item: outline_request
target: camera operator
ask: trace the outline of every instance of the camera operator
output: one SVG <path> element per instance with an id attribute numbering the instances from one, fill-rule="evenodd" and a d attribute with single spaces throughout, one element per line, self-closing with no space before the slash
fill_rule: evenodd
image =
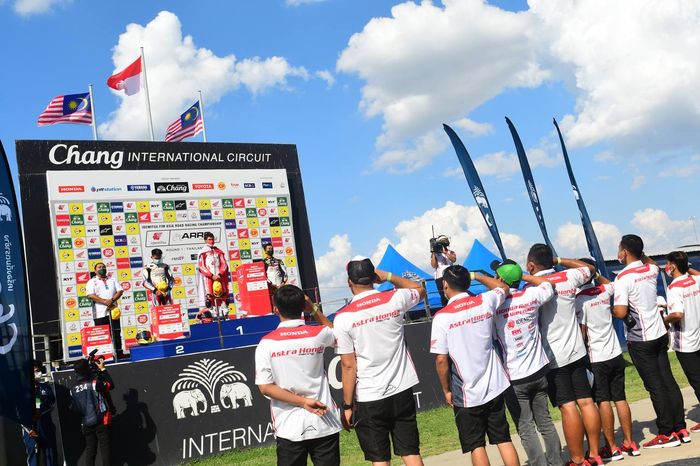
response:
<path id="1" fill-rule="evenodd" d="M 85 454 L 85 465 L 94 466 L 97 453 L 97 447 L 99 443 L 103 466 L 110 466 L 111 462 L 110 441 L 110 427 L 114 410 L 110 406 L 108 393 L 115 387 L 111 377 L 105 368 L 104 358 L 95 359 L 92 353 L 88 359 L 77 360 L 73 367 L 77 377 L 76 385 L 69 391 L 72 398 L 72 409 L 81 415 L 81 426 L 86 445 Z"/>
<path id="2" fill-rule="evenodd" d="M 35 412 L 32 425 L 22 425 L 23 437 L 27 454 L 27 466 L 36 466 L 40 464 L 47 466 L 57 466 L 55 428 L 51 416 L 51 412 L 55 405 L 55 397 L 51 385 L 42 374 L 42 364 L 34 359 L 32 363 L 33 371 L 33 393 L 35 401 Z"/>
<path id="3" fill-rule="evenodd" d="M 456 261 L 456 253 L 449 249 L 450 242 L 448 237 L 444 235 L 441 235 L 435 238 L 431 238 L 430 242 L 431 260 L 431 265 L 434 270 L 434 276 L 438 292 L 441 300 L 442 306 L 446 305 L 448 301 L 443 289 L 443 273 L 446 268 L 452 266 Z"/>

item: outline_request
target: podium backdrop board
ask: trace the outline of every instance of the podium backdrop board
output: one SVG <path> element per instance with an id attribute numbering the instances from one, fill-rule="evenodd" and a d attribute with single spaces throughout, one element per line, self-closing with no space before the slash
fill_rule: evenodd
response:
<path id="1" fill-rule="evenodd" d="M 207 230 L 214 233 L 217 246 L 225 252 L 232 272 L 237 266 L 263 257 L 262 242 L 269 241 L 274 245 L 276 256 L 285 261 L 290 282 L 306 289 L 318 286 L 296 146 L 290 145 L 89 141 L 16 141 L 30 289 L 30 300 L 36 333 L 62 334 L 65 359 L 80 357 L 82 327 L 92 325 L 92 303 L 86 296 L 85 287 L 96 262 L 105 262 L 111 275 L 120 282 L 125 291 L 120 303 L 122 338 L 133 338 L 138 329 L 150 327 L 150 302 L 143 286 L 142 267 L 150 261 L 150 250 L 159 247 L 174 276 L 173 301 L 181 306 L 185 323 L 199 308 L 196 274 L 197 253 L 204 246 L 203 235 Z M 236 283 L 231 283 L 232 298 L 237 299 Z"/>

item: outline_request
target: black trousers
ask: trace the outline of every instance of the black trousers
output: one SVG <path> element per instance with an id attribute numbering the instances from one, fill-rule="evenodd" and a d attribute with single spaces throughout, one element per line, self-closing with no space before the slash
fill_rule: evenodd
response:
<path id="1" fill-rule="evenodd" d="M 441 301 L 443 307 L 447 305 L 448 301 L 448 300 L 444 293 L 443 286 L 443 278 L 436 278 L 435 281 L 436 285 Z"/>
<path id="2" fill-rule="evenodd" d="M 110 325 L 112 339 L 114 346 L 115 352 L 119 353 L 121 350 L 121 334 L 120 319 L 115 320 L 111 320 L 111 317 L 109 315 L 104 317 L 94 319 L 95 325 Z"/>
<path id="3" fill-rule="evenodd" d="M 102 464 L 104 466 L 111 466 L 110 427 L 99 423 L 98 425 L 89 427 L 83 427 L 82 431 L 86 442 L 85 453 L 85 466 L 95 466 L 95 461 L 97 454 L 98 443 L 101 456 Z"/>
<path id="4" fill-rule="evenodd" d="M 685 423 L 683 399 L 680 389 L 672 373 L 667 351 L 669 337 L 665 335 L 656 340 L 641 342 L 628 342 L 628 350 L 634 364 L 644 384 L 645 389 L 649 392 L 655 413 L 657 417 L 656 423 L 659 434 L 667 435 L 685 428 Z"/>
<path id="5" fill-rule="evenodd" d="M 311 457 L 311 460 L 314 466 L 340 466 L 339 432 L 331 435 L 324 437 L 300 441 L 292 441 L 278 437 L 277 440 L 277 462 L 278 466 L 307 466 L 307 455 Z"/>
<path id="6" fill-rule="evenodd" d="M 677 357 L 682 368 L 699 401 L 700 401 L 700 350 L 692 353 L 676 352 Z"/>

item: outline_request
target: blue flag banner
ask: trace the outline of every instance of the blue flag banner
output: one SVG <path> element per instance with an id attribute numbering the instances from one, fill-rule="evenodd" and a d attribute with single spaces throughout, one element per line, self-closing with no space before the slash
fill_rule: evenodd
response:
<path id="1" fill-rule="evenodd" d="M 7 158 L 1 143 L 0 150 L 2 161 L 0 168 L 0 240 L 2 244 L 3 264 L 0 276 L 0 381 L 0 416 L 18 421 L 24 425 L 31 425 L 34 411 L 34 402 L 32 390 L 32 375 L 31 360 L 32 356 L 31 329 L 25 280 L 25 268 L 20 221 L 18 214 L 18 207 L 13 183 Z"/>
<path id="2" fill-rule="evenodd" d="M 510 130 L 515 146 L 525 183 L 527 192 L 531 201 L 532 206 L 541 231 L 545 242 L 551 249 L 554 255 L 557 256 L 556 252 L 548 235 L 538 195 L 531 170 L 524 148 L 516 129 L 510 119 L 506 116 L 506 121 Z"/>
<path id="3" fill-rule="evenodd" d="M 451 127 L 443 123 L 444 129 L 448 135 L 451 141 L 464 172 L 471 191 L 491 234 L 502 258 L 507 257 L 505 253 L 498 229 L 482 184 L 471 158 L 461 140 Z"/>
<path id="4" fill-rule="evenodd" d="M 590 219 L 574 175 L 570 162 L 565 144 L 559 127 L 555 119 L 552 119 L 558 134 L 567 171 L 575 199 L 577 203 L 584 232 L 585 237 L 590 255 L 594 259 L 601 274 L 607 278 L 611 278 L 608 273 L 602 253 Z"/>

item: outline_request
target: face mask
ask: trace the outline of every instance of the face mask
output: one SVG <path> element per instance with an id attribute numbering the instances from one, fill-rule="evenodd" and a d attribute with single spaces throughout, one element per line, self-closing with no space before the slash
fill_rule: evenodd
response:
<path id="1" fill-rule="evenodd" d="M 40 372 L 35 371 L 34 374 L 34 378 L 37 379 L 41 377 L 42 373 Z"/>
<path id="2" fill-rule="evenodd" d="M 665 267 L 665 273 L 670 276 L 671 276 L 673 271 L 671 269 L 670 264 L 667 264 Z"/>
<path id="3" fill-rule="evenodd" d="M 153 262 L 154 264 L 159 266 L 162 265 L 162 259 L 154 259 Z"/>
<path id="4" fill-rule="evenodd" d="M 620 264 L 625 265 L 624 258 L 621 253 L 618 253 L 618 260 Z"/>
<path id="5" fill-rule="evenodd" d="M 106 276 L 107 272 L 106 268 L 101 268 L 103 269 L 99 269 L 96 271 L 98 275 L 102 276 L 102 277 Z"/>

